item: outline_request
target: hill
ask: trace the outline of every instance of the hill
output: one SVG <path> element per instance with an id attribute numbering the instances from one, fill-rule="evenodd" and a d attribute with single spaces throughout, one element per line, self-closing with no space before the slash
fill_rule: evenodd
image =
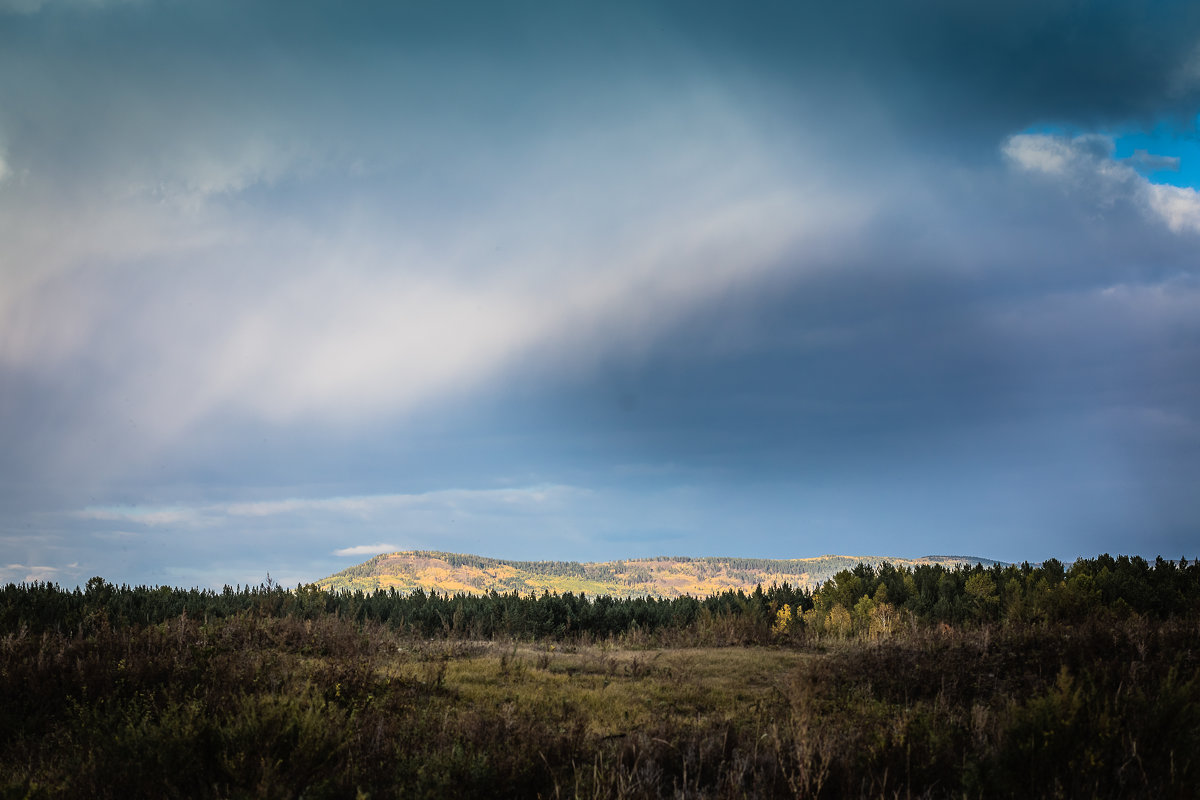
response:
<path id="1" fill-rule="evenodd" d="M 875 566 L 886 561 L 898 567 L 938 563 L 951 567 L 963 564 L 994 564 L 991 560 L 961 556 L 928 556 L 916 559 L 828 555 L 810 558 L 782 560 L 720 557 L 661 557 L 600 562 L 516 561 L 433 551 L 412 551 L 384 554 L 315 582 L 324 589 L 374 590 L 394 588 L 404 593 L 419 589 L 444 593 L 516 593 L 569 592 L 591 595 L 677 597 L 687 594 L 702 597 L 728 590 L 753 590 L 759 583 L 765 587 L 786 582 L 795 587 L 812 589 L 838 572 L 863 562 Z"/>

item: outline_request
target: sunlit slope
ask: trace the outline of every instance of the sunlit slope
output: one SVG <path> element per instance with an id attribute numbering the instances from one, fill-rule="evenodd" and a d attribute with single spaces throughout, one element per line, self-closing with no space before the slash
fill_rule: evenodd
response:
<path id="1" fill-rule="evenodd" d="M 917 559 L 825 555 L 819 557 L 783 560 L 713 557 L 704 558 L 662 557 L 588 563 L 549 561 L 513 561 L 433 551 L 407 551 L 380 555 L 316 582 L 323 588 L 375 590 L 381 588 L 409 592 L 417 588 L 444 593 L 569 592 L 592 595 L 677 597 L 682 595 L 705 596 L 727 590 L 753 590 L 755 586 L 787 582 L 794 586 L 812 588 L 838 572 L 864 562 L 873 566 L 886 561 L 897 566 L 938 563 L 950 566 L 966 563 L 995 563 L 982 558 L 954 556 L 930 556 Z"/>

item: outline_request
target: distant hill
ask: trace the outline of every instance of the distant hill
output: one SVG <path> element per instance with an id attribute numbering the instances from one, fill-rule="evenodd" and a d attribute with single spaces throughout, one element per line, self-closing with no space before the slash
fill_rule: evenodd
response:
<path id="1" fill-rule="evenodd" d="M 727 590 L 752 590 L 759 584 L 785 583 L 811 589 L 843 569 L 851 569 L 862 561 L 874 567 L 884 562 L 909 567 L 921 564 L 941 564 L 949 567 L 980 563 L 987 565 L 998 563 L 987 559 L 961 556 L 930 556 L 914 559 L 828 555 L 810 558 L 784 560 L 716 557 L 658 557 L 605 562 L 515 561 L 433 551 L 408 551 L 380 555 L 316 582 L 321 588 L 374 590 L 394 588 L 405 593 L 419 588 L 442 593 L 516 593 L 569 592 L 591 595 L 676 597 L 686 594 L 701 597 Z"/>

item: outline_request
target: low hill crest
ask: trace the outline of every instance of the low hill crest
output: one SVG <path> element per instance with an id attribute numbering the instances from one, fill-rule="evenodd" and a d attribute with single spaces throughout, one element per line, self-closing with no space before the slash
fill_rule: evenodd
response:
<path id="1" fill-rule="evenodd" d="M 886 562 L 898 567 L 938 563 L 948 567 L 978 564 L 988 566 L 1002 562 L 970 556 L 928 556 L 912 559 L 888 557 L 827 555 L 795 559 L 665 556 L 633 558 L 601 562 L 554 561 L 523 561 L 427 550 L 416 550 L 381 554 L 316 582 L 322 588 L 337 590 L 362 590 L 391 589 L 408 592 L 418 589 L 443 593 L 518 593 L 567 592 L 620 597 L 640 596 L 675 597 L 684 595 L 705 596 L 728 590 L 752 591 L 755 586 L 786 583 L 811 590 L 840 571 L 864 563 L 874 567 Z"/>

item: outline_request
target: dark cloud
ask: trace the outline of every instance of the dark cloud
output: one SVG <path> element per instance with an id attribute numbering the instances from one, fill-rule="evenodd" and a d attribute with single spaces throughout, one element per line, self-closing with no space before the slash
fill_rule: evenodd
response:
<path id="1" fill-rule="evenodd" d="M 1050 121 L 1090 127 L 1167 117 L 1190 126 L 1200 95 L 1200 11 L 1190 2 L 1156 4 L 1051 2 L 976 4 L 928 0 L 915 2 L 763 3 L 746 8 L 720 3 L 493 4 L 489 3 L 305 4 L 304 10 L 278 3 L 117 4 L 102 10 L 73 4 L 47 4 L 36 14 L 8 18 L 4 33 L 4 94 L 19 108 L 42 108 L 36 118 L 6 116 L 9 128 L 37 140 L 64 141 L 133 135 L 132 149 L 145 157 L 145 138 L 127 125 L 131 114 L 151 138 L 160 125 L 211 133 L 230 115 L 256 120 L 281 143 L 290 136 L 268 113 L 283 111 L 293 122 L 378 149 L 407 138 L 414 123 L 482 125 L 502 141 L 552 122 L 559 112 L 635 104 L 639 86 L 732 85 L 784 130 L 797 124 L 856 142 L 894 135 L 932 139 L 934 148 L 991 147 L 995 139 L 1031 124 Z M 29 70 L 31 54 L 49 49 L 61 56 Z M 86 137 L 63 114 L 91 118 Z M 369 129 L 355 124 L 364 112 L 374 119 Z"/>
<path id="2" fill-rule="evenodd" d="M 1200 426 L 1200 299 L 1195 266 L 1200 200 L 1190 187 L 1154 185 L 1142 174 L 1177 165 L 1171 152 L 1114 161 L 1113 131 L 1188 128 L 1200 109 L 1200 8 L 1191 3 L 964 2 L 725 3 L 82 3 L 46 1 L 0 18 L 0 470 L 0 561 L 49 571 L 74 563 L 170 580 L 216 580 L 222 551 L 244 542 L 238 573 L 251 576 L 296 535 L 288 574 L 334 571 L 330 553 L 374 542 L 411 543 L 514 557 L 613 557 L 670 546 L 692 554 L 805 555 L 839 549 L 913 555 L 954 550 L 1005 558 L 1186 549 Z M 579 488 L 552 511 L 514 520 L 474 506 L 470 523 L 447 510 L 381 519 L 274 517 L 251 524 L 201 510 L 231 503 L 298 501 L 548 484 Z M 168 508 L 159 521 L 200 513 L 211 529 L 77 515 L 82 508 Z M 344 526 L 346 536 L 326 543 L 327 525 Z"/>
<path id="3" fill-rule="evenodd" d="M 996 136 L 1036 122 L 1055 121 L 1091 126 L 1168 116 L 1190 125 L 1200 88 L 1194 75 L 1200 16 L 1193 4 L 1179 2 L 1153 7 L 1129 3 L 1025 2 L 997 4 L 968 4 L 931 0 L 905 3 L 763 4 L 750 10 L 709 3 L 677 23 L 706 44 L 714 45 L 735 70 L 748 57 L 772 68 L 779 83 L 803 95 L 807 91 L 851 92 L 852 100 L 879 103 L 923 133 L 952 144 L 971 131 Z"/>
<path id="4" fill-rule="evenodd" d="M 1079 536 L 1080 547 L 1187 549 L 1192 538 L 1184 522 L 1195 506 L 1181 486 L 1200 471 L 1200 328 L 1192 314 L 1200 305 L 1192 235 L 1175 235 L 1129 197 L 1089 206 L 1094 197 L 1028 178 L 1008 183 L 993 176 L 993 189 L 969 198 L 946 186 L 937 192 L 954 210 L 930 216 L 925 208 L 880 219 L 859 247 L 816 272 L 789 271 L 709 303 L 637 357 L 609 361 L 603 369 L 567 389 L 559 413 L 592 429 L 624 458 L 703 464 L 733 483 L 781 479 L 839 483 L 849 494 L 847 504 L 872 504 L 880 495 L 880 473 L 918 494 L 936 494 L 935 486 L 955 487 L 937 501 L 962 525 L 983 531 L 996 511 L 994 498 L 973 499 L 971 485 L 1010 486 L 1006 503 L 1045 510 L 1019 533 L 999 529 L 976 540 L 998 550 L 1008 541 Z M 919 506 L 908 509 L 910 522 L 937 514 Z M 948 236 L 927 235 L 933 223 L 955 231 Z M 1062 505 L 1085 504 L 1066 514 Z"/>

